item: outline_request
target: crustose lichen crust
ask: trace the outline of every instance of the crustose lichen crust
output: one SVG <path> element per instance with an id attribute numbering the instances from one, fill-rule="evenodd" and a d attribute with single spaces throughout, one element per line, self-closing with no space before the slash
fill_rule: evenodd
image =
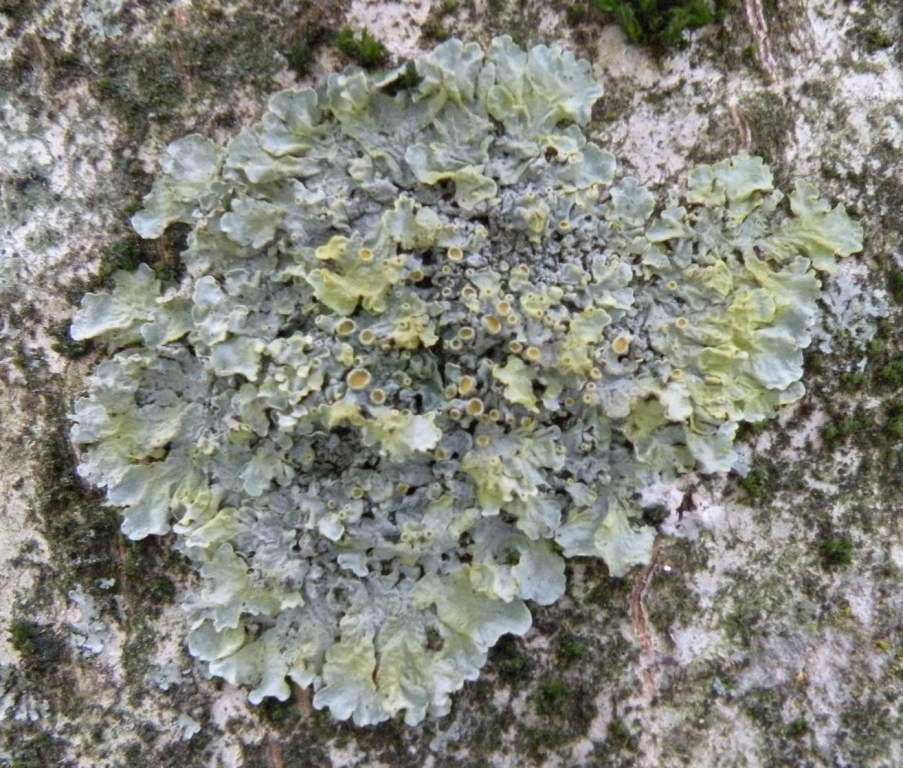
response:
<path id="1" fill-rule="evenodd" d="M 181 282 L 162 286 L 149 267 L 116 274 L 113 291 L 86 295 L 71 327 L 74 339 L 99 338 L 108 351 L 74 410 L 72 437 L 84 449 L 80 472 L 124 511 L 123 531 L 133 539 L 171 531 L 202 577 L 188 601 L 190 651 L 216 675 L 250 688 L 250 701 L 289 697 L 288 680 L 314 688 L 314 706 L 364 725 L 402 713 L 410 724 L 449 712 L 451 694 L 479 674 L 489 648 L 505 633 L 525 634 L 532 620 L 526 603 L 551 604 L 565 591 L 565 557 L 600 556 L 616 576 L 647 559 L 655 532 L 637 524 L 636 493 L 656 481 L 691 471 L 724 472 L 734 464 L 733 441 L 739 422 L 761 420 L 802 395 L 802 355 L 818 313 L 819 273 L 861 247 L 861 228 L 803 182 L 785 199 L 761 159 L 744 155 L 691 171 L 687 192 L 660 202 L 633 177 L 617 178 L 615 158 L 584 135 L 592 104 L 602 93 L 587 63 L 556 46 L 522 50 L 502 36 L 487 50 L 452 39 L 416 60 L 417 84 L 405 67 L 375 76 L 356 70 L 330 76 L 322 87 L 286 90 L 271 97 L 263 119 L 222 148 L 195 134 L 168 147 L 162 173 L 132 223 L 141 236 L 155 239 L 174 221 L 191 226 Z"/>

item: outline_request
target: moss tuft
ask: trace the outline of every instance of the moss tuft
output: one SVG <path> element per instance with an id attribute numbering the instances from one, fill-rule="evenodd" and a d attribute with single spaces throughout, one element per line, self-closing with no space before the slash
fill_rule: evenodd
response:
<path id="1" fill-rule="evenodd" d="M 749 498 L 754 499 L 760 498 L 767 495 L 771 486 L 770 482 L 771 478 L 769 470 L 764 467 L 755 467 L 746 476 L 740 479 L 739 484 L 746 493 Z"/>
<path id="2" fill-rule="evenodd" d="M 588 652 L 588 647 L 582 638 L 572 633 L 568 632 L 563 635 L 558 644 L 557 653 L 558 657 L 563 663 L 567 664 L 583 657 Z"/>
<path id="3" fill-rule="evenodd" d="M 792 721 L 785 726 L 783 730 L 784 735 L 789 738 L 799 738 L 803 736 L 808 732 L 809 728 L 808 724 L 804 718 L 800 717 Z"/>
<path id="4" fill-rule="evenodd" d="M 719 2 L 714 5 L 706 0 L 589 0 L 589 2 L 577 2 L 567 6 L 566 15 L 570 24 L 582 24 L 595 14 L 614 20 L 622 30 L 629 41 L 635 44 L 647 44 L 662 48 L 686 45 L 686 32 L 713 23 L 724 11 L 727 4 Z"/>
<path id="5" fill-rule="evenodd" d="M 513 635 L 504 635 L 490 653 L 490 662 L 497 671 L 499 678 L 510 685 L 526 682 L 532 665 L 523 647 L 523 643 Z"/>
<path id="6" fill-rule="evenodd" d="M 844 417 L 839 417 L 828 423 L 822 430 L 822 436 L 824 440 L 829 446 L 833 446 L 842 442 L 850 436 L 867 428 L 869 424 L 864 418 L 853 416 L 848 416 Z"/>
<path id="7" fill-rule="evenodd" d="M 366 69 L 375 68 L 386 64 L 389 58 L 389 53 L 384 44 L 372 35 L 368 29 L 364 28 L 358 37 L 350 27 L 343 27 L 335 37 L 335 47 L 345 56 Z"/>
<path id="8" fill-rule="evenodd" d="M 895 403 L 890 405 L 887 411 L 887 418 L 883 430 L 886 436 L 894 440 L 903 439 L 903 403 Z"/>
<path id="9" fill-rule="evenodd" d="M 903 303 L 903 270 L 895 270 L 888 275 L 888 289 L 893 299 L 898 303 Z"/>
<path id="10" fill-rule="evenodd" d="M 68 319 L 48 328 L 48 335 L 52 338 L 51 349 L 63 357 L 72 360 L 83 358 L 90 354 L 94 349 L 94 343 L 90 340 L 75 341 L 71 337 L 69 331 L 71 323 Z"/>
<path id="11" fill-rule="evenodd" d="M 421 28 L 421 39 L 425 42 L 440 42 L 449 38 L 452 34 L 446 23 L 447 17 L 457 11 L 460 5 L 458 0 L 445 0 L 431 9 Z"/>
<path id="12" fill-rule="evenodd" d="M 607 731 L 607 741 L 616 749 L 628 752 L 636 752 L 638 745 L 638 740 L 629 730 L 622 719 L 613 719 L 609 724 Z"/>
<path id="13" fill-rule="evenodd" d="M 561 680 L 557 678 L 548 678 L 540 683 L 534 696 L 535 707 L 538 714 L 548 717 L 554 716 L 559 714 L 563 705 L 571 697 L 571 692 L 568 686 Z"/>
<path id="14" fill-rule="evenodd" d="M 322 46 L 333 40 L 334 34 L 328 27 L 314 22 L 305 26 L 302 31 L 290 40 L 283 53 L 290 69 L 300 78 L 304 78 L 310 75 L 317 53 Z"/>
<path id="15" fill-rule="evenodd" d="M 848 537 L 833 535 L 821 540 L 818 546 L 818 550 L 821 562 L 824 568 L 829 569 L 849 566 L 852 562 L 853 543 Z"/>
<path id="16" fill-rule="evenodd" d="M 401 74 L 389 83 L 383 86 L 382 90 L 391 96 L 403 91 L 410 90 L 417 87 L 423 79 L 418 73 L 416 67 L 412 61 L 408 61 L 405 66 Z"/>
<path id="17" fill-rule="evenodd" d="M 35 735 L 24 737 L 21 741 L 17 741 L 14 746 L 8 763 L 1 763 L 11 768 L 48 768 L 52 766 L 64 766 L 61 745 L 57 739 L 44 732 L 40 732 Z"/>
<path id="18" fill-rule="evenodd" d="M 50 628 L 28 619 L 17 617 L 11 622 L 8 635 L 10 643 L 22 660 L 32 668 L 38 670 L 57 663 L 64 656 L 64 647 L 61 641 L 55 635 Z"/>
<path id="19" fill-rule="evenodd" d="M 895 387 L 903 385 L 903 358 L 897 358 L 892 360 L 881 368 L 878 373 L 878 378 L 883 383 Z"/>

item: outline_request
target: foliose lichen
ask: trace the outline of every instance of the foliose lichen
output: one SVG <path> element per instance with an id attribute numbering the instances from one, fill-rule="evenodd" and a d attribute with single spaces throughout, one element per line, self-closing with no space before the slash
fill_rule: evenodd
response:
<path id="1" fill-rule="evenodd" d="M 175 531 L 177 545 L 195 564 L 202 583 L 185 605 L 192 624 L 187 647 L 213 674 L 249 688 L 251 702 L 289 697 L 288 681 L 314 688 L 314 706 L 364 725 L 403 713 L 408 724 L 449 712 L 451 694 L 478 675 L 490 649 L 505 633 L 524 635 L 532 624 L 527 602 L 550 605 L 565 591 L 565 557 L 602 557 L 615 576 L 648 559 L 655 531 L 639 524 L 638 490 L 689 471 L 724 472 L 734 464 L 733 441 L 740 422 L 759 422 L 802 395 L 803 352 L 819 313 L 820 274 L 861 247 L 861 228 L 802 181 L 786 199 L 761 159 L 744 155 L 692 170 L 686 194 L 659 200 L 633 177 L 617 178 L 615 157 L 584 135 L 593 102 L 603 94 L 587 63 L 556 46 L 522 50 L 503 36 L 487 49 L 452 38 L 406 67 L 374 75 L 349 69 L 316 88 L 289 89 L 271 96 L 264 118 L 222 148 L 196 134 L 169 145 L 160 175 L 132 224 L 143 238 L 157 238 L 175 221 L 191 226 L 182 277 L 163 283 L 148 266 L 116 273 L 112 291 L 86 294 L 71 326 L 73 339 L 96 339 L 107 348 L 74 412 L 72 438 L 84 450 L 80 473 L 123 509 L 123 531 L 133 539 Z"/>

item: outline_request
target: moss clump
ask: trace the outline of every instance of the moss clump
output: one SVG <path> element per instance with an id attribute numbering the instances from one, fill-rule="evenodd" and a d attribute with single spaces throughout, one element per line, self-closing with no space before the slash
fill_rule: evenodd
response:
<path id="1" fill-rule="evenodd" d="M 809 728 L 808 724 L 805 719 L 801 717 L 792 721 L 785 726 L 783 730 L 784 735 L 789 738 L 799 738 L 803 736 L 808 732 Z"/>
<path id="2" fill-rule="evenodd" d="M 761 606 L 754 601 L 750 602 L 741 601 L 737 604 L 734 610 L 725 617 L 722 626 L 725 633 L 730 640 L 744 647 L 749 647 L 753 639 L 756 626 L 761 616 Z"/>
<path id="3" fill-rule="evenodd" d="M 895 387 L 903 385 L 903 358 L 897 358 L 892 360 L 881 368 L 878 373 L 879 380 L 883 383 Z"/>
<path id="4" fill-rule="evenodd" d="M 64 647 L 61 641 L 55 636 L 50 628 L 28 619 L 19 617 L 13 619 L 9 627 L 8 637 L 11 645 L 25 663 L 33 669 L 41 669 L 57 663 L 63 656 Z"/>
<path id="5" fill-rule="evenodd" d="M 755 467 L 746 476 L 740 479 L 739 484 L 749 498 L 754 499 L 760 498 L 766 495 L 770 489 L 771 485 L 771 476 L 769 470 L 764 467 Z"/>
<path id="6" fill-rule="evenodd" d="M 446 20 L 448 16 L 454 13 L 458 10 L 460 3 L 456 0 L 445 0 L 431 9 L 421 28 L 421 39 L 425 42 L 440 42 L 446 40 L 451 36 L 451 32 L 446 25 Z"/>
<path id="7" fill-rule="evenodd" d="M 312 23 L 305 26 L 300 33 L 290 40 L 284 52 L 287 64 L 300 79 L 309 76 L 318 51 L 324 45 L 330 42 L 334 36 L 332 30 L 322 24 Z"/>
<path id="8" fill-rule="evenodd" d="M 840 374 L 839 381 L 841 388 L 846 391 L 856 391 L 861 389 L 867 383 L 868 377 L 864 371 L 849 371 Z"/>
<path id="9" fill-rule="evenodd" d="M 538 714 L 548 717 L 559 714 L 563 704 L 571 697 L 571 690 L 563 681 L 557 678 L 548 678 L 540 683 L 534 697 L 535 708 Z"/>
<path id="10" fill-rule="evenodd" d="M 903 403 L 894 403 L 888 408 L 887 417 L 883 430 L 886 436 L 894 440 L 903 439 Z"/>
<path id="11" fill-rule="evenodd" d="M 850 436 L 865 429 L 869 426 L 868 422 L 862 418 L 854 416 L 838 417 L 826 425 L 822 430 L 822 436 L 824 440 L 829 446 L 833 446 L 843 441 Z"/>
<path id="12" fill-rule="evenodd" d="M 124 595 L 133 605 L 140 606 L 150 615 L 157 615 L 164 604 L 170 604 L 174 600 L 176 592 L 175 584 L 166 573 L 171 573 L 180 567 L 179 557 L 170 551 L 162 549 L 151 540 L 125 543 L 125 553 L 122 563 L 122 578 Z"/>
<path id="13" fill-rule="evenodd" d="M 295 706 L 291 698 L 284 702 L 279 701 L 273 698 L 266 698 L 255 710 L 260 719 L 274 728 L 281 729 L 291 725 L 297 721 L 299 716 L 299 711 Z"/>
<path id="14" fill-rule="evenodd" d="M 893 299 L 899 303 L 903 303 L 903 270 L 895 270 L 888 275 L 888 289 Z"/>
<path id="15" fill-rule="evenodd" d="M 572 684 L 559 677 L 549 676 L 540 681 L 532 697 L 532 702 L 539 719 L 537 723 L 522 730 L 519 736 L 522 741 L 518 747 L 519 751 L 536 758 L 560 748 L 585 734 L 596 712 L 593 702 L 593 697 L 584 686 Z"/>
<path id="16" fill-rule="evenodd" d="M 99 68 L 106 74 L 93 82 L 94 96 L 107 106 L 126 126 L 140 129 L 140 125 L 155 122 L 167 122 L 173 118 L 186 96 L 182 75 L 177 68 L 169 46 L 160 45 L 134 50 L 131 56 L 124 55 L 124 51 L 111 49 L 106 52 Z"/>
<path id="17" fill-rule="evenodd" d="M 567 664 L 583 657 L 588 652 L 588 647 L 584 641 L 578 636 L 569 632 L 563 635 L 558 644 L 557 653 L 558 657 L 563 663 Z"/>
<path id="18" fill-rule="evenodd" d="M 529 675 L 531 664 L 529 658 L 523 648 L 523 643 L 517 638 L 512 635 L 504 635 L 490 653 L 490 661 L 497 671 L 499 678 L 510 685 L 525 682 Z"/>
<path id="19" fill-rule="evenodd" d="M 843 536 L 831 535 L 819 541 L 818 550 L 821 562 L 824 568 L 829 569 L 849 566 L 852 562 L 853 542 L 848 538 Z"/>
<path id="20" fill-rule="evenodd" d="M 68 438 L 68 422 L 65 417 L 65 398 L 57 396 L 48 414 L 49 424 L 41 433 L 42 441 L 35 457 L 34 477 L 36 489 L 33 511 L 43 535 L 50 546 L 51 560 L 57 574 L 56 585 L 64 591 L 78 583 L 90 588 L 101 579 L 117 578 L 115 543 L 118 537 L 118 514 L 103 504 L 99 493 L 83 487 L 75 472 L 76 462 Z"/>
<path id="21" fill-rule="evenodd" d="M 71 338 L 69 331 L 70 321 L 67 320 L 56 324 L 48 329 L 48 335 L 52 338 L 51 348 L 58 354 L 65 358 L 72 360 L 83 358 L 92 352 L 94 348 L 93 342 L 89 340 L 76 341 Z"/>
<path id="22" fill-rule="evenodd" d="M 613 719 L 609 724 L 606 736 L 607 740 L 612 747 L 620 751 L 635 752 L 638 747 L 638 740 L 629 730 L 622 719 Z"/>
<path id="23" fill-rule="evenodd" d="M 14 745 L 9 762 L 3 764 L 13 768 L 49 768 L 49 766 L 60 766 L 64 765 L 61 747 L 60 743 L 48 734 L 41 732 L 36 735 L 23 738 Z"/>
<path id="24" fill-rule="evenodd" d="M 372 35 L 368 29 L 364 28 L 358 37 L 350 27 L 343 27 L 335 37 L 335 47 L 344 55 L 365 69 L 375 68 L 386 64 L 389 58 L 389 53 L 384 44 Z"/>
<path id="25" fill-rule="evenodd" d="M 883 338 L 876 336 L 870 340 L 866 348 L 869 355 L 874 356 L 881 355 L 884 351 L 886 347 L 886 344 Z"/>
<path id="26" fill-rule="evenodd" d="M 112 276 L 119 270 L 132 272 L 142 263 L 146 263 L 152 268 L 157 278 L 165 282 L 177 280 L 182 276 L 183 266 L 177 254 L 184 248 L 185 238 L 185 228 L 177 226 L 169 230 L 163 237 L 155 241 L 143 240 L 135 234 L 129 234 L 105 246 L 101 252 L 97 272 L 87 280 L 75 281 L 67 293 L 67 298 L 70 303 L 77 305 L 84 293 L 113 288 Z M 68 322 L 66 326 L 67 347 L 77 344 L 68 338 Z M 58 352 L 65 354 L 61 347 Z"/>
<path id="27" fill-rule="evenodd" d="M 662 524 L 668 517 L 670 513 L 666 506 L 659 504 L 644 508 L 642 518 L 644 524 L 649 526 L 656 527 Z"/>
<path id="28" fill-rule="evenodd" d="M 400 92 L 415 89 L 423 79 L 418 73 L 416 67 L 412 61 L 408 61 L 405 66 L 401 74 L 381 89 L 389 95 L 393 96 Z"/>
<path id="29" fill-rule="evenodd" d="M 660 47 L 674 47 L 686 44 L 685 31 L 699 28 L 715 21 L 721 9 L 705 0 L 589 0 L 572 4 L 566 11 L 568 20 L 573 24 L 583 23 L 594 12 L 613 19 L 620 27 L 629 41 L 635 44 L 648 44 Z"/>
<path id="30" fill-rule="evenodd" d="M 9 635 L 9 639 L 12 646 L 16 652 L 23 656 L 30 656 L 35 652 L 36 646 L 36 641 L 39 631 L 39 626 L 34 622 L 22 619 L 16 619 L 10 624 Z"/>

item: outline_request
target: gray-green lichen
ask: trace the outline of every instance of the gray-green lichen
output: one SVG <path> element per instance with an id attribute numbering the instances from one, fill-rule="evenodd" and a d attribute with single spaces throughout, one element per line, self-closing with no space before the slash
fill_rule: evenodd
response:
<path id="1" fill-rule="evenodd" d="M 586 64 L 556 46 L 522 50 L 502 36 L 488 50 L 453 39 L 416 60 L 416 85 L 405 67 L 374 75 L 348 70 L 315 89 L 291 89 L 272 96 L 262 121 L 222 148 L 196 134 L 169 145 L 161 174 L 132 223 L 143 238 L 159 237 L 176 221 L 191 226 L 182 280 L 162 283 L 149 267 L 115 273 L 113 291 L 86 295 L 71 327 L 74 340 L 99 339 L 108 351 L 74 410 L 73 440 L 86 448 L 80 472 L 124 510 L 123 531 L 134 540 L 175 530 L 179 547 L 196 565 L 203 584 L 185 603 L 192 625 L 188 647 L 216 675 L 251 688 L 250 701 L 289 697 L 287 679 L 315 689 L 313 705 L 360 724 L 378 723 L 403 710 L 407 723 L 448 713 L 451 694 L 476 676 L 501 634 L 526 634 L 532 619 L 525 603 L 552 604 L 565 592 L 564 557 L 600 556 L 615 576 L 647 561 L 655 532 L 639 524 L 641 491 L 692 471 L 723 473 L 740 464 L 732 446 L 740 423 L 761 421 L 802 396 L 803 354 L 819 316 L 820 276 L 861 246 L 862 228 L 803 182 L 785 199 L 761 159 L 744 155 L 691 171 L 687 192 L 659 201 L 633 177 L 617 177 L 615 158 L 582 133 L 601 90 Z"/>

